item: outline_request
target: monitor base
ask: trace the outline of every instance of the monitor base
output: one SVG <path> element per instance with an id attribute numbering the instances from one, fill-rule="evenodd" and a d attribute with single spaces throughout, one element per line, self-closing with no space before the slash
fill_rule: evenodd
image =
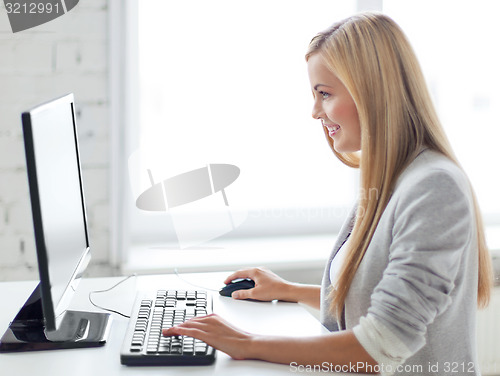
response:
<path id="1" fill-rule="evenodd" d="M 42 312 L 40 299 L 36 299 L 38 287 L 37 287 L 0 340 L 0 352 L 17 352 L 76 348 L 95 347 L 103 346 L 106 342 L 109 334 L 111 323 L 111 318 L 110 314 L 104 313 L 73 311 L 66 311 L 63 316 L 58 330 L 54 331 L 48 331 L 45 327 Z"/>

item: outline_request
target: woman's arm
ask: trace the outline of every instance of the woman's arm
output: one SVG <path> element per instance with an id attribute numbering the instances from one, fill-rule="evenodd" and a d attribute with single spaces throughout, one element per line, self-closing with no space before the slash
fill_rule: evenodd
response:
<path id="1" fill-rule="evenodd" d="M 281 337 L 254 335 L 240 330 L 232 326 L 219 316 L 213 314 L 208 316 L 193 319 L 177 326 L 163 331 L 163 335 L 184 335 L 201 339 L 209 345 L 226 353 L 235 359 L 255 359 L 284 364 L 305 365 L 317 365 L 331 367 L 345 367 L 346 372 L 358 372 L 369 373 L 376 369 L 377 364 L 363 348 L 351 330 L 331 333 L 320 336 L 308 337 Z"/>
<path id="2" fill-rule="evenodd" d="M 233 280 L 240 278 L 249 278 L 255 281 L 255 287 L 247 290 L 239 290 L 233 293 L 232 297 L 236 299 L 252 299 L 266 301 L 279 300 L 293 302 L 299 302 L 310 306 L 317 309 L 320 309 L 320 286 L 314 285 L 308 285 L 289 282 L 283 279 L 269 270 L 264 268 L 252 268 L 237 271 L 226 278 L 224 283 L 228 284 Z"/>

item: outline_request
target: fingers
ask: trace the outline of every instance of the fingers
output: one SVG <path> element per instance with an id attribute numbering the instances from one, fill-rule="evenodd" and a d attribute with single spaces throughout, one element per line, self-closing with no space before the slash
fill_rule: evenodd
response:
<path id="1" fill-rule="evenodd" d="M 199 336 L 203 333 L 198 329 L 179 326 L 177 326 L 167 329 L 163 329 L 162 332 L 163 336 L 185 336 L 202 339 Z"/>
<path id="2" fill-rule="evenodd" d="M 180 335 L 184 336 L 193 337 L 199 339 L 204 340 L 205 330 L 203 328 L 207 326 L 202 322 L 194 321 L 197 319 L 193 319 L 167 329 L 163 329 L 162 332 L 163 336 L 176 336 Z"/>
<path id="3" fill-rule="evenodd" d="M 180 324 L 167 329 L 162 329 L 162 335 L 167 336 L 184 335 L 199 338 L 206 330 L 208 326 L 211 319 L 216 318 L 214 314 L 198 317 L 188 320 Z"/>
<path id="4" fill-rule="evenodd" d="M 263 275 L 271 273 L 272 274 L 267 268 L 263 267 L 254 267 L 256 268 L 252 268 L 242 269 L 237 271 L 232 274 L 225 279 L 224 283 L 227 284 L 236 279 L 241 278 L 249 278 L 257 282 L 258 278 Z"/>
<path id="5" fill-rule="evenodd" d="M 253 289 L 242 290 L 234 291 L 231 296 L 234 299 L 252 299 L 253 297 L 253 292 L 255 288 L 251 288 Z"/>
<path id="6" fill-rule="evenodd" d="M 228 284 L 232 281 L 236 279 L 243 278 L 248 278 L 253 279 L 254 277 L 254 269 L 243 269 L 235 272 L 230 275 L 224 280 L 224 284 Z"/>

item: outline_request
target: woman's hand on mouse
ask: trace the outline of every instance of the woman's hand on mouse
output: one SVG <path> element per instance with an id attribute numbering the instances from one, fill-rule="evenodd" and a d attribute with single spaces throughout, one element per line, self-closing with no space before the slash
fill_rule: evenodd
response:
<path id="1" fill-rule="evenodd" d="M 232 297 L 235 299 L 251 299 L 265 301 L 279 300 L 290 301 L 294 301 L 291 291 L 293 284 L 285 280 L 269 270 L 262 267 L 246 269 L 239 270 L 227 277 L 224 283 L 227 284 L 236 279 L 243 278 L 251 278 L 255 283 L 255 287 L 247 290 L 240 290 L 233 292 Z"/>

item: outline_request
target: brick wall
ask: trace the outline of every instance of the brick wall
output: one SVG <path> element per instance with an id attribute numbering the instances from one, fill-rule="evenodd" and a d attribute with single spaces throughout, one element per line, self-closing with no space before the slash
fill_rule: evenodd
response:
<path id="1" fill-rule="evenodd" d="M 40 103 L 70 92 L 75 94 L 77 111 L 82 164 L 94 266 L 106 264 L 109 257 L 109 159 L 109 129 L 108 26 L 108 0 L 82 0 L 72 11 L 44 25 L 18 33 L 12 33 L 3 0 L 0 4 L 0 252 L 0 280 L 16 280 L 37 278 L 34 243 L 20 117 L 22 111 Z"/>

